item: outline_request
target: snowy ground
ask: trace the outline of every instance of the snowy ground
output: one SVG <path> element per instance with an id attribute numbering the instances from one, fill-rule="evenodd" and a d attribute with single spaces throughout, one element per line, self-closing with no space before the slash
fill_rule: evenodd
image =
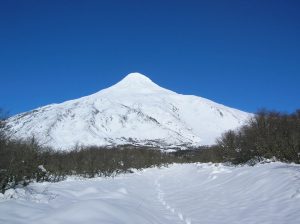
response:
<path id="1" fill-rule="evenodd" d="M 80 180 L 72 179 L 57 183 L 32 184 L 27 190 L 10 191 L 5 195 L 0 195 L 0 223 L 73 223 L 113 223 L 144 224 L 151 223 L 178 224 L 241 223 L 245 224 L 252 223 L 300 223 L 300 166 L 280 163 L 260 164 L 254 167 L 226 167 L 221 165 L 207 164 L 197 164 L 173 165 L 168 168 L 156 168 L 130 174 L 123 175 L 116 178 L 100 178 Z M 9 196 L 14 198 L 7 199 Z"/>

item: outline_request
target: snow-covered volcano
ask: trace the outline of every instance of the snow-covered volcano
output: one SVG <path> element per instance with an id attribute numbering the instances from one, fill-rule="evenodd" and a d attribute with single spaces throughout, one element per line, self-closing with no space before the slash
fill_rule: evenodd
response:
<path id="1" fill-rule="evenodd" d="M 132 73 L 113 86 L 88 96 L 58 104 L 53 104 L 38 108 L 34 110 L 11 117 L 8 121 L 8 126 L 13 136 L 24 139 L 34 137 L 43 145 L 65 150 L 78 145 L 96 145 L 100 146 L 107 145 L 134 144 L 145 145 L 154 145 L 162 147 L 208 145 L 213 143 L 226 130 L 237 128 L 247 120 L 251 114 L 234 109 L 225 106 L 200 97 L 189 95 L 182 95 L 163 88 L 154 83 L 144 75 L 137 73 Z"/>

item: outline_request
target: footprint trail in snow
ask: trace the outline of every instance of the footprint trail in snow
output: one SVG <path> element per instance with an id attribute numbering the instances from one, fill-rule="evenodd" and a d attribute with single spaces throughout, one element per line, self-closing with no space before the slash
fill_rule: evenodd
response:
<path id="1" fill-rule="evenodd" d="M 192 222 L 190 218 L 185 216 L 182 212 L 178 211 L 170 205 L 169 204 L 165 199 L 164 197 L 164 193 L 161 188 L 161 185 L 159 181 L 163 178 L 163 175 L 160 175 L 155 181 L 155 185 L 157 194 L 157 198 L 158 200 L 165 208 L 167 210 L 171 213 L 176 216 L 176 214 L 178 218 L 182 223 L 187 224 L 192 224 Z"/>

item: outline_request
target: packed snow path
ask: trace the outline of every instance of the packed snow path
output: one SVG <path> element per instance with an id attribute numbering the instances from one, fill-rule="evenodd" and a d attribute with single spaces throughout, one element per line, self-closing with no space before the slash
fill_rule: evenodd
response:
<path id="1" fill-rule="evenodd" d="M 66 223 L 82 223 L 145 224 L 180 224 L 241 223 L 245 224 L 252 223 L 300 223 L 300 166 L 280 163 L 260 164 L 254 167 L 229 167 L 213 164 L 197 164 L 173 165 L 168 168 L 155 168 L 119 176 L 115 178 L 99 178 L 79 180 L 73 179 L 57 183 L 33 184 L 26 189 L 19 189 L 15 191 L 9 191 L 4 195 L 0 195 L 0 223 L 37 223 L 41 224 Z"/>

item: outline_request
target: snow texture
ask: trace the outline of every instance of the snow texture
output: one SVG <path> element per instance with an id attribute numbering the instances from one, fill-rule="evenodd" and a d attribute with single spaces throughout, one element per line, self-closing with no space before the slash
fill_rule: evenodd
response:
<path id="1" fill-rule="evenodd" d="M 0 223 L 20 224 L 24 223 L 55 224 L 97 223 L 132 224 L 146 224 L 151 223 L 160 224 L 198 224 L 202 223 L 209 224 L 255 224 L 259 223 L 270 224 L 300 223 L 300 166 L 277 163 L 262 164 L 251 167 L 247 166 L 237 167 L 229 167 L 218 164 L 195 164 L 173 165 L 168 168 L 154 168 L 120 176 L 116 178 L 99 178 L 82 180 L 74 178 L 58 183 L 36 183 L 24 188 L 9 191 L 4 195 L 0 195 Z"/>
<path id="2" fill-rule="evenodd" d="M 182 95 L 163 88 L 157 85 L 144 75 L 137 73 L 131 73 L 118 83 L 113 86 L 86 97 L 57 104 L 53 104 L 38 108 L 34 110 L 11 117 L 8 121 L 9 129 L 14 137 L 25 139 L 33 137 L 45 146 L 51 146 L 57 149 L 67 150 L 75 146 L 84 146 L 94 145 L 101 146 L 126 144 L 149 145 L 164 147 L 181 147 L 213 144 L 217 138 L 225 131 L 239 127 L 252 115 L 248 113 L 233 109 L 200 97 L 189 95 Z"/>

